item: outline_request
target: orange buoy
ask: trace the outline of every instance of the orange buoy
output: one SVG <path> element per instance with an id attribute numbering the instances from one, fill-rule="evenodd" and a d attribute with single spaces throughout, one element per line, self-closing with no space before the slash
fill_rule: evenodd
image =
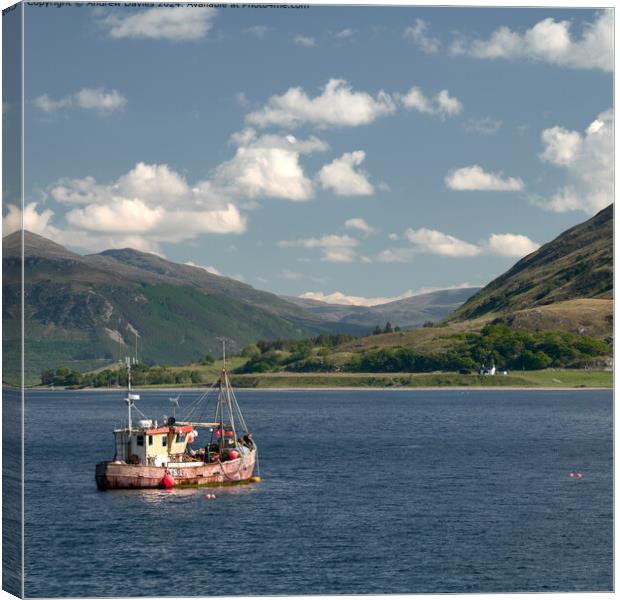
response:
<path id="1" fill-rule="evenodd" d="M 576 472 L 575 477 L 579 479 L 583 477 L 582 473 L 577 473 Z"/>
<path id="2" fill-rule="evenodd" d="M 161 487 L 168 488 L 173 487 L 176 483 L 174 479 L 170 474 L 166 473 L 162 479 L 160 483 Z"/>

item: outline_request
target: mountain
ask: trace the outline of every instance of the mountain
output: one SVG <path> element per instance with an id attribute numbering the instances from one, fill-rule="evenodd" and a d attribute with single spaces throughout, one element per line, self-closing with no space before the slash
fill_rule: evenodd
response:
<path id="1" fill-rule="evenodd" d="M 370 330 L 379 325 L 383 326 L 388 321 L 393 325 L 397 325 L 402 328 L 411 328 L 418 327 L 429 321 L 437 321 L 442 319 L 465 302 L 469 298 L 481 288 L 475 287 L 448 290 L 441 290 L 413 296 L 403 299 L 370 307 L 332 304 L 310 299 L 288 297 L 285 299 L 304 308 L 309 312 L 325 320 L 344 325 L 356 325 Z"/>
<path id="2" fill-rule="evenodd" d="M 30 375 L 38 375 L 42 369 L 62 365 L 81 370 L 87 370 L 133 353 L 137 342 L 139 358 L 147 362 L 180 363 L 201 358 L 207 353 L 218 354 L 220 346 L 218 336 L 228 337 L 232 352 L 258 339 L 295 338 L 342 329 L 273 294 L 260 291 L 238 281 L 212 274 L 201 268 L 175 264 L 157 256 L 129 249 L 82 256 L 36 234 L 24 232 L 25 281 L 24 292 L 26 339 L 26 365 Z M 21 285 L 21 234 L 17 232 L 3 239 L 3 303 L 5 374 L 19 372 L 19 362 Z M 366 331 L 350 325 L 349 332 Z"/>
<path id="3" fill-rule="evenodd" d="M 613 203 L 590 219 L 562 233 L 556 238 L 521 260 L 505 273 L 484 287 L 448 317 L 449 321 L 464 320 L 493 315 L 504 315 L 520 310 L 534 308 L 577 299 L 609 299 L 613 297 Z"/>

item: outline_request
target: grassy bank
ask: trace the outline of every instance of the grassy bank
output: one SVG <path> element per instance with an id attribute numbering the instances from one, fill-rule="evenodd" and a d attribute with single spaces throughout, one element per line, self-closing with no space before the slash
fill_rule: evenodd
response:
<path id="1" fill-rule="evenodd" d="M 609 371 L 564 370 L 550 370 L 517 372 L 506 376 L 501 375 L 495 376 L 461 375 L 453 373 L 423 373 L 419 374 L 403 373 L 334 373 L 330 374 L 314 373 L 307 374 L 289 373 L 272 373 L 230 376 L 233 387 L 262 389 L 277 388 L 334 388 L 345 387 L 378 388 L 478 387 L 487 388 L 497 387 L 534 388 L 613 388 L 613 373 Z M 198 385 L 178 384 L 145 385 L 139 387 L 151 389 L 181 387 L 205 388 L 204 384 Z"/>
<path id="2" fill-rule="evenodd" d="M 279 373 L 255 375 L 233 376 L 232 383 L 238 387 L 264 388 L 285 387 L 409 387 L 545 387 L 605 388 L 613 386 L 613 373 L 604 371 L 554 371 L 532 371 L 504 376 L 484 377 L 476 375 L 461 375 L 453 373 L 393 374 L 378 373 L 358 374 L 343 373 L 333 374 L 289 374 Z"/>

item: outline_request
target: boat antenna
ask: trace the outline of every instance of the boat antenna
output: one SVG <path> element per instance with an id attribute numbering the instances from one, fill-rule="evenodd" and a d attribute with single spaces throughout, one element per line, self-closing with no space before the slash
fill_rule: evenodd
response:
<path id="1" fill-rule="evenodd" d="M 126 400 L 128 407 L 128 439 L 131 440 L 132 428 L 132 408 L 134 405 L 134 401 L 139 399 L 141 397 L 139 395 L 132 392 L 132 388 L 131 386 L 132 382 L 131 367 L 132 362 L 131 357 L 127 356 L 125 360 L 127 367 L 127 382 L 128 387 Z"/>
<path id="2" fill-rule="evenodd" d="M 170 397 L 169 398 L 169 402 L 171 403 L 173 412 L 173 418 L 176 418 L 176 408 L 179 407 L 180 393 L 176 398 Z"/>
<path id="3" fill-rule="evenodd" d="M 226 342 L 226 338 L 222 337 L 218 337 L 217 340 L 221 341 L 222 345 L 222 350 L 223 368 L 224 372 L 226 369 L 226 345 L 225 347 Z"/>

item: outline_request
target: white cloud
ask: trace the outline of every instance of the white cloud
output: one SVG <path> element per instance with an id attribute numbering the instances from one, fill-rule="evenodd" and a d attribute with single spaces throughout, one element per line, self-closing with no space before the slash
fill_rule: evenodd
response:
<path id="1" fill-rule="evenodd" d="M 367 234 L 373 233 L 376 230 L 371 226 L 362 218 L 351 218 L 345 221 L 345 227 L 349 229 L 355 229 Z"/>
<path id="2" fill-rule="evenodd" d="M 470 118 L 463 126 L 465 130 L 470 133 L 474 133 L 487 136 L 494 135 L 499 131 L 502 126 L 502 121 L 488 117 L 477 119 Z"/>
<path id="3" fill-rule="evenodd" d="M 481 251 L 479 247 L 442 232 L 425 228 L 416 230 L 408 228 L 405 232 L 405 236 L 414 246 L 418 251 L 446 256 L 455 257 L 469 257 L 478 255 Z"/>
<path id="4" fill-rule="evenodd" d="M 550 198 L 532 197 L 532 202 L 547 210 L 562 212 L 577 210 L 592 214 L 602 209 L 614 200 L 613 175 L 613 144 L 614 120 L 613 113 L 611 109 L 600 114 L 583 132 L 571 131 L 556 126 L 543 131 L 541 135 L 543 150 L 540 156 L 542 160 L 565 170 L 567 183 Z"/>
<path id="5" fill-rule="evenodd" d="M 581 37 L 575 40 L 571 34 L 571 23 L 567 21 L 556 21 L 552 18 L 547 18 L 538 22 L 531 28 L 522 33 L 516 32 L 505 26 L 499 28 L 486 40 L 475 40 L 468 42 L 462 38 L 457 38 L 450 49 L 453 54 L 465 54 L 482 59 L 517 59 L 522 58 L 546 62 L 560 66 L 584 69 L 600 69 L 606 71 L 613 71 L 613 10 L 605 10 L 598 13 L 594 22 L 585 24 Z"/>
<path id="6" fill-rule="evenodd" d="M 428 24 L 421 19 L 417 18 L 414 25 L 407 27 L 404 31 L 404 37 L 410 40 L 425 53 L 435 53 L 439 50 L 441 45 L 438 39 L 427 34 Z"/>
<path id="7" fill-rule="evenodd" d="M 198 9 L 181 5 L 170 7 L 160 7 L 144 10 L 121 17 L 117 13 L 108 15 L 99 21 L 100 25 L 107 29 L 110 37 L 117 39 L 127 38 L 178 41 L 193 41 L 205 38 L 212 27 L 212 22 L 218 12 L 213 8 L 202 8 Z"/>
<path id="8" fill-rule="evenodd" d="M 354 30 L 353 30 L 349 28 L 346 28 L 339 31 L 334 34 L 336 38 L 341 39 L 345 39 L 350 38 L 355 34 Z"/>
<path id="9" fill-rule="evenodd" d="M 51 99 L 48 94 L 43 94 L 33 100 L 33 103 L 36 107 L 45 112 L 51 114 L 63 108 L 71 106 L 72 102 L 72 97 L 67 97 L 62 99 L 56 100 Z"/>
<path id="10" fill-rule="evenodd" d="M 294 43 L 306 47 L 312 47 L 316 46 L 316 41 L 314 37 L 301 35 L 298 35 L 293 38 Z"/>
<path id="11" fill-rule="evenodd" d="M 278 246 L 283 247 L 296 247 L 312 249 L 320 249 L 322 253 L 322 260 L 328 262 L 352 262 L 355 258 L 355 253 L 354 249 L 358 244 L 357 240 L 347 235 L 328 235 L 321 238 L 312 238 L 293 240 L 285 240 L 278 242 Z"/>
<path id="12" fill-rule="evenodd" d="M 247 129 L 232 136 L 232 141 L 238 145 L 235 156 L 230 160 L 218 166 L 215 172 L 214 185 L 231 194 L 240 195 L 252 199 L 263 197 L 273 197 L 296 201 L 307 201 L 315 195 L 312 181 L 306 177 L 299 162 L 300 155 L 324 151 L 329 147 L 326 143 L 313 136 L 305 140 L 298 140 L 293 135 L 283 136 L 271 135 L 257 136 L 255 130 Z"/>
<path id="13" fill-rule="evenodd" d="M 492 234 L 488 239 L 477 244 L 473 244 L 436 230 L 422 228 L 417 230 L 409 229 L 405 230 L 405 236 L 413 245 L 414 251 L 458 258 L 479 256 L 483 254 L 507 257 L 521 257 L 532 252 L 540 246 L 524 235 L 510 233 L 502 234 Z M 403 258 L 408 257 L 404 253 Z"/>
<path id="14" fill-rule="evenodd" d="M 411 248 L 405 248 L 402 247 L 398 248 L 389 248 L 382 251 L 377 255 L 377 259 L 379 262 L 392 263 L 403 263 L 408 262 L 415 253 Z"/>
<path id="15" fill-rule="evenodd" d="M 33 100 L 33 104 L 41 110 L 49 114 L 53 114 L 62 109 L 75 107 L 90 110 L 94 110 L 102 114 L 107 114 L 123 109 L 128 100 L 116 90 L 107 91 L 101 87 L 99 88 L 85 88 L 80 90 L 74 94 L 58 100 L 53 100 L 46 94 L 38 97 Z"/>
<path id="16" fill-rule="evenodd" d="M 75 94 L 75 101 L 78 106 L 85 109 L 93 109 L 105 112 L 111 112 L 123 108 L 127 102 L 126 98 L 114 89 L 107 93 L 102 87 L 95 89 L 82 89 Z"/>
<path id="17" fill-rule="evenodd" d="M 362 171 L 356 171 L 355 167 L 359 166 L 365 159 L 365 152 L 359 150 L 348 153 L 344 153 L 341 157 L 322 167 L 318 174 L 318 178 L 323 188 L 327 189 L 331 189 L 338 195 L 344 196 L 367 195 L 371 195 L 374 191 L 373 185 L 369 182 L 366 174 Z"/>
<path id="18" fill-rule="evenodd" d="M 150 165 L 139 162 L 132 170 L 109 184 L 99 184 L 92 176 L 81 179 L 62 179 L 49 188 L 49 194 L 59 203 L 78 206 L 70 209 L 65 216 L 66 223 L 72 229 L 51 232 L 50 237 L 62 243 L 68 240 L 69 244 L 89 249 L 101 249 L 107 247 L 117 247 L 121 244 L 136 243 L 135 248 L 158 252 L 160 243 L 185 241 L 206 233 L 243 233 L 246 228 L 246 218 L 230 200 L 216 192 L 208 181 L 200 181 L 191 187 L 182 175 L 174 171 L 167 165 Z"/>
<path id="19" fill-rule="evenodd" d="M 183 264 L 190 266 L 203 269 L 211 274 L 222 276 L 222 274 L 219 270 L 212 266 L 204 266 L 196 264 L 191 261 L 188 261 Z"/>
<path id="20" fill-rule="evenodd" d="M 558 126 L 544 130 L 541 135 L 541 139 L 545 147 L 543 151 L 540 155 L 541 160 L 558 165 L 566 166 L 571 164 L 576 158 L 581 150 L 582 142 L 582 137 L 580 133 L 576 131 L 570 131 Z"/>
<path id="21" fill-rule="evenodd" d="M 492 173 L 486 172 L 478 164 L 454 170 L 445 177 L 445 184 L 451 189 L 461 191 L 518 191 L 523 189 L 524 185 L 523 181 L 519 178 L 509 177 L 504 177 L 502 173 Z"/>
<path id="22" fill-rule="evenodd" d="M 341 79 L 330 79 L 319 96 L 310 98 L 301 87 L 290 88 L 281 96 L 272 96 L 261 110 L 247 114 L 246 120 L 250 123 L 263 128 L 272 125 L 295 127 L 307 122 L 320 127 L 356 126 L 370 123 L 379 118 L 393 113 L 396 108 L 392 98 L 381 90 L 374 99 L 368 92 L 354 91 L 346 81 Z"/>
<path id="23" fill-rule="evenodd" d="M 541 246 L 524 235 L 514 234 L 492 234 L 487 243 L 488 252 L 495 255 L 510 257 L 520 258 L 537 250 Z"/>
<path id="24" fill-rule="evenodd" d="M 463 106 L 459 99 L 451 96 L 447 90 L 442 90 L 435 95 L 433 99 L 428 98 L 419 87 L 414 86 L 404 95 L 397 95 L 398 99 L 407 110 L 415 110 L 422 113 L 438 116 L 442 118 L 450 117 L 458 115 L 463 110 Z"/>
<path id="25" fill-rule="evenodd" d="M 23 212 L 23 228 L 34 233 L 45 235 L 50 227 L 50 221 L 54 214 L 51 209 L 47 209 L 37 212 L 37 202 L 32 202 L 27 204 Z M 9 204 L 7 208 L 8 210 L 2 221 L 2 235 L 6 236 L 19 230 L 22 229 L 22 211 L 18 205 Z"/>

